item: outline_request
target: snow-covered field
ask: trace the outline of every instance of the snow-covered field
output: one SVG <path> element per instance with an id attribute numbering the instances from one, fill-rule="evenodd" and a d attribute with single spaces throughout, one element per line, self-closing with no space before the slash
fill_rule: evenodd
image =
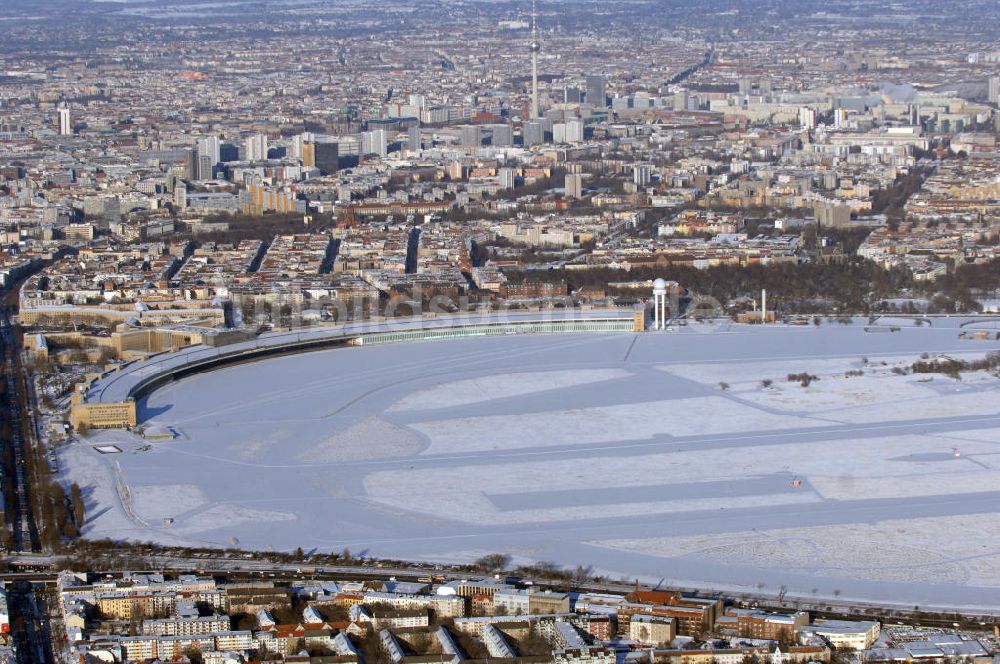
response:
<path id="1" fill-rule="evenodd" d="M 595 542 L 601 546 L 673 558 L 701 559 L 733 565 L 747 565 L 827 578 L 847 577 L 873 581 L 911 582 L 915 579 L 941 584 L 997 586 L 1000 575 L 1000 557 L 995 550 L 1000 537 L 1000 516 L 993 511 L 981 514 L 890 520 L 871 523 L 859 523 L 778 529 L 683 537 Z"/>
<path id="2" fill-rule="evenodd" d="M 907 366 L 924 353 L 973 358 L 1000 348 L 999 342 L 959 340 L 959 319 L 940 319 L 920 328 L 901 318 L 899 332 L 866 332 L 863 325 L 681 327 L 676 333 L 523 335 L 328 350 L 243 364 L 183 379 L 158 390 L 140 404 L 140 419 L 181 432 L 177 440 L 150 444 L 123 432 L 102 432 L 72 443 L 61 451 L 65 478 L 85 486 L 89 502 L 87 535 L 228 546 L 329 549 L 413 559 L 463 560 L 491 552 L 586 566 L 611 575 L 731 588 L 784 586 L 803 595 L 838 595 L 925 605 L 1000 606 L 1000 379 L 984 373 L 964 375 L 961 381 L 938 375 L 900 375 L 894 368 Z M 785 377 L 803 371 L 818 378 L 805 387 Z M 118 445 L 122 453 L 100 454 L 96 445 Z"/>

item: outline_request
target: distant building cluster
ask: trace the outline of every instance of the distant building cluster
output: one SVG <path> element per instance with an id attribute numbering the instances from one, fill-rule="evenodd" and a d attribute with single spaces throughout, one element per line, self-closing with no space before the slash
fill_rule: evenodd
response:
<path id="1" fill-rule="evenodd" d="M 209 576 L 144 574 L 102 577 L 65 571 L 59 578 L 59 603 L 69 649 L 83 661 L 137 662 L 195 656 L 206 662 L 286 661 L 291 662 L 364 662 L 366 657 L 398 663 L 500 659 L 536 664 L 693 663 L 827 664 L 833 653 L 856 653 L 864 662 L 925 661 L 987 662 L 991 651 L 975 637 L 937 630 L 922 632 L 894 627 L 884 632 L 877 621 L 811 620 L 808 612 L 776 613 L 665 591 L 636 590 L 626 594 L 558 591 L 509 583 L 500 577 L 453 581 L 431 578 L 414 581 L 265 581 L 221 582 Z"/>

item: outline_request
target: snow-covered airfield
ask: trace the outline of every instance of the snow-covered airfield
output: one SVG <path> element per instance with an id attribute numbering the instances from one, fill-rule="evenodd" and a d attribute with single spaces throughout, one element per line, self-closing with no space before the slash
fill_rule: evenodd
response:
<path id="1" fill-rule="evenodd" d="M 921 328 L 904 319 L 879 321 L 900 331 L 866 331 L 864 322 L 799 327 L 693 324 L 673 332 L 548 334 L 459 339 L 323 350 L 232 366 L 172 382 L 140 401 L 140 419 L 148 428 L 174 427 L 177 440 L 151 443 L 125 432 L 104 432 L 73 443 L 60 453 L 65 477 L 91 489 L 87 536 L 267 549 L 316 548 L 406 559 L 465 560 L 496 551 L 521 559 L 593 566 L 595 572 L 679 585 L 749 589 L 898 602 L 902 605 L 1000 607 L 1000 378 L 969 372 L 959 381 L 939 375 L 896 375 L 893 366 L 907 366 L 923 353 L 973 359 L 1000 348 L 1000 341 L 960 340 L 960 318 L 940 318 Z M 820 378 L 805 388 L 785 377 L 803 371 Z M 96 446 L 116 444 L 122 453 L 99 453 Z"/>

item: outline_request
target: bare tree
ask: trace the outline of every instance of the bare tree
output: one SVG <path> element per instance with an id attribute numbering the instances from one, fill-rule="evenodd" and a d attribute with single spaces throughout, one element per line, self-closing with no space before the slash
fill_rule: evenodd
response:
<path id="1" fill-rule="evenodd" d="M 474 566 L 478 569 L 484 572 L 499 572 L 506 569 L 510 562 L 510 555 L 495 553 L 484 555 L 475 561 Z"/>

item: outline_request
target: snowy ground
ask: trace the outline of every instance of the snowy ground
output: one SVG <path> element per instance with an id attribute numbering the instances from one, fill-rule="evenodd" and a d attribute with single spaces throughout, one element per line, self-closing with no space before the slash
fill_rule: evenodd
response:
<path id="1" fill-rule="evenodd" d="M 693 325 L 674 333 L 545 335 L 471 339 L 339 349 L 244 364 L 184 379 L 157 391 L 139 406 L 141 419 L 182 433 L 176 441 L 151 444 L 121 432 L 97 433 L 62 450 L 66 478 L 86 487 L 91 518 L 86 535 L 227 546 L 340 549 L 410 559 L 463 560 L 490 552 L 590 566 L 611 575 L 726 587 L 787 587 L 793 592 L 898 601 L 912 605 L 1000 606 L 1000 379 L 973 373 L 961 379 L 893 374 L 923 354 L 979 358 L 1000 342 L 959 340 L 959 319 L 939 319 L 921 328 L 902 318 L 899 332 L 865 332 L 863 324 L 783 327 Z M 805 388 L 785 377 L 802 371 L 819 378 Z M 121 447 L 121 454 L 100 454 L 93 447 L 107 443 Z"/>

